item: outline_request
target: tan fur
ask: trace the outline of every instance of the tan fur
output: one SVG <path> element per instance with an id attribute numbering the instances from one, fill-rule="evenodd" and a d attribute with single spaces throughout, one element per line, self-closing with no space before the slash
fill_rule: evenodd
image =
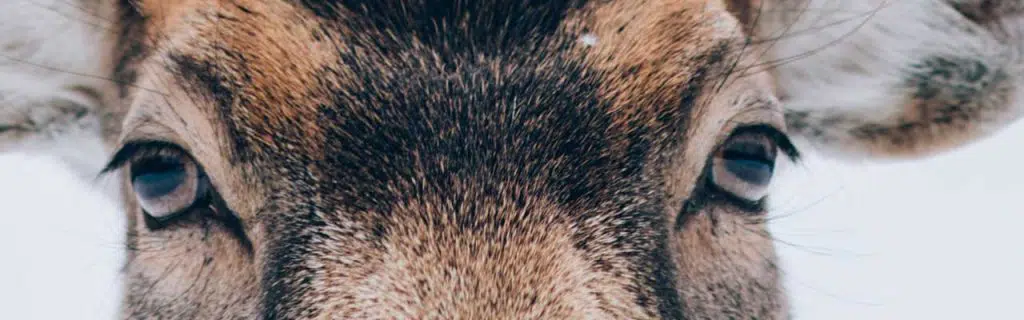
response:
<path id="1" fill-rule="evenodd" d="M 556 210 L 566 210 L 541 201 L 521 207 L 500 206 L 485 199 L 479 203 L 485 208 L 478 219 L 486 225 L 490 219 L 507 218 L 509 223 L 465 233 L 453 226 L 458 214 L 467 208 L 453 208 L 439 199 L 425 199 L 394 211 L 395 220 L 394 240 L 384 244 L 386 255 L 379 255 L 375 249 L 346 247 L 338 249 L 352 254 L 341 257 L 317 257 L 328 264 L 326 270 L 336 270 L 337 275 L 325 278 L 334 280 L 318 286 L 318 290 L 334 293 L 337 298 L 329 301 L 327 308 L 336 316 L 347 318 L 431 318 L 455 319 L 570 318 L 583 316 L 593 319 L 644 318 L 643 311 L 634 309 L 632 302 L 619 300 L 628 295 L 623 285 L 613 278 L 589 273 L 589 263 L 572 248 L 571 227 L 564 221 L 559 221 Z M 596 297 L 585 290 L 600 285 L 609 295 Z M 439 224 L 421 220 L 417 216 L 442 216 Z M 531 224 L 542 224 L 548 227 L 544 234 L 530 228 Z"/>
<path id="2" fill-rule="evenodd" d="M 671 108 L 678 104 L 677 92 L 691 77 L 680 75 L 690 75 L 705 67 L 699 57 L 709 55 L 717 46 L 733 43 L 736 29 L 716 30 L 714 25 L 720 21 L 731 22 L 725 13 L 712 7 L 713 2 L 703 1 L 650 1 L 641 6 L 627 1 L 615 1 L 596 6 L 579 17 L 579 22 L 570 21 L 568 25 L 580 35 L 586 34 L 596 38 L 598 43 L 591 48 L 585 48 L 583 53 L 596 69 L 607 72 L 603 94 L 620 105 L 620 122 L 649 121 L 665 108 Z"/>
<path id="3" fill-rule="evenodd" d="M 220 61 L 238 61 L 237 57 L 224 56 L 225 52 L 243 52 L 244 65 L 222 65 L 228 81 L 245 81 L 244 96 L 264 103 L 248 107 L 259 108 L 240 113 L 237 120 L 265 130 L 261 134 L 269 141 L 277 132 L 288 128 L 301 128 L 313 146 L 320 135 L 317 123 L 289 123 L 287 119 L 303 119 L 302 114 L 309 114 L 316 105 L 323 102 L 319 95 L 325 88 L 307 85 L 316 82 L 315 73 L 326 67 L 332 57 L 333 42 L 313 40 L 313 25 L 307 13 L 299 12 L 292 6 L 272 1 L 227 1 L 216 3 L 193 1 L 166 2 L 154 1 L 141 4 L 143 10 L 156 12 L 146 28 L 153 45 L 164 49 L 162 53 L 174 50 L 176 54 L 193 55 L 203 61 L 216 64 Z M 250 79 L 237 79 L 241 70 L 254 70 Z M 343 79 L 325 79 L 329 87 L 338 86 Z M 241 14 L 242 10 L 265 13 L 272 16 Z M 277 108 L 284 105 L 299 106 L 306 108 Z M 301 59 L 281 59 L 281 57 L 301 57 Z M 342 65 L 330 65 L 334 68 L 346 68 Z M 337 35 L 325 34 L 321 37 L 333 37 Z M 210 108 L 209 104 L 197 107 Z M 160 37 L 171 37 L 165 41 Z"/>

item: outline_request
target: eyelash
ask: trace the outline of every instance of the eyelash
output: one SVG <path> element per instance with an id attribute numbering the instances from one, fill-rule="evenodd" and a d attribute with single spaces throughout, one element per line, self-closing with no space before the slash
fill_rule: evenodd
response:
<path id="1" fill-rule="evenodd" d="M 178 156 L 186 156 L 189 154 L 180 147 L 172 143 L 156 140 L 138 140 L 125 143 L 114 155 L 101 171 L 101 175 L 110 173 L 121 169 L 137 161 L 148 157 L 173 155 Z"/>
<path id="2" fill-rule="evenodd" d="M 778 146 L 780 151 L 792 161 L 797 162 L 801 159 L 800 152 L 786 134 L 782 132 L 770 125 L 764 124 L 753 124 L 739 127 L 733 130 L 733 131 L 716 150 L 722 148 L 726 142 L 733 137 L 743 134 L 750 134 L 750 133 L 763 135 L 770 139 Z"/>

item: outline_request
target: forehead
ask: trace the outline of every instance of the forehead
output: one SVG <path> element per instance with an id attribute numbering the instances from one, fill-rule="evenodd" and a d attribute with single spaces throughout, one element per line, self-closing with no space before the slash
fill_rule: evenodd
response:
<path id="1" fill-rule="evenodd" d="M 166 63 L 176 83 L 191 96 L 203 98 L 193 107 L 215 123 L 225 140 L 222 147 L 233 161 L 250 162 L 260 159 L 278 163 L 287 160 L 305 163 L 373 159 L 415 168 L 412 158 L 398 161 L 387 155 L 418 155 L 419 164 L 460 163 L 476 168 L 487 164 L 462 161 L 498 161 L 518 169 L 531 166 L 526 162 L 557 163 L 568 157 L 604 164 L 610 156 L 625 166 L 627 155 L 642 163 L 651 150 L 634 150 L 640 144 L 647 149 L 667 146 L 697 118 L 708 114 L 708 87 L 716 85 L 735 58 L 731 46 L 739 35 L 732 20 L 716 2 L 693 1 L 234 1 L 215 4 L 184 0 L 144 2 L 143 10 L 148 16 L 144 33 L 154 41 L 151 55 Z M 493 155 L 516 153 L 515 159 L 475 159 L 497 147 L 517 146 L 525 150 L 492 150 Z M 348 176 L 381 175 L 360 169 Z M 423 159 L 424 154 L 440 158 Z"/>

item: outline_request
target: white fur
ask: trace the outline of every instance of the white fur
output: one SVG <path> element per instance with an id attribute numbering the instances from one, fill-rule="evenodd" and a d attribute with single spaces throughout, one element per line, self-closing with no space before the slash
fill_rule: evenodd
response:
<path id="1" fill-rule="evenodd" d="M 839 118 L 849 120 L 831 124 L 825 130 L 833 140 L 820 142 L 819 149 L 860 157 L 879 154 L 875 146 L 843 135 L 854 126 L 865 124 L 895 126 L 901 123 L 910 94 L 905 83 L 912 66 L 931 56 L 960 57 L 981 61 L 991 70 L 1001 70 L 1011 77 L 1006 83 L 996 84 L 1020 88 L 1024 69 L 1021 57 L 1024 51 L 1023 20 L 1016 16 L 1002 17 L 998 23 L 1007 33 L 1002 34 L 972 23 L 945 0 L 765 0 L 765 13 L 760 18 L 758 39 L 779 39 L 765 54 L 767 62 L 781 64 L 775 71 L 777 84 L 787 110 L 812 111 L 816 119 Z M 931 145 L 911 154 L 917 156 L 945 150 L 990 134 L 1018 119 L 1024 111 L 1019 93 L 1008 99 L 986 103 L 986 108 L 978 113 L 968 128 L 949 128 L 938 125 L 933 126 L 933 134 L 940 137 L 922 137 Z"/>
<path id="2" fill-rule="evenodd" d="M 112 2 L 93 0 L 0 0 L 0 127 L 17 127 L 22 129 L 0 132 L 0 151 L 11 150 L 55 154 L 75 169 L 82 178 L 91 179 L 98 173 L 109 151 L 101 139 L 99 119 L 94 111 L 115 99 L 111 95 L 115 87 L 110 79 L 112 71 L 112 41 L 116 36 L 113 21 Z"/>

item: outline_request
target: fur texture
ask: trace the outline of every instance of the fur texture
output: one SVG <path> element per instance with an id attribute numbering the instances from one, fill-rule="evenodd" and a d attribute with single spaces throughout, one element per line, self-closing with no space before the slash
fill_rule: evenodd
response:
<path id="1" fill-rule="evenodd" d="M 123 317 L 128 318 L 280 319 L 387 318 L 531 319 L 550 318 L 786 319 L 788 312 L 772 243 L 762 220 L 763 207 L 741 204 L 708 182 L 709 161 L 734 129 L 748 125 L 773 127 L 846 158 L 919 157 L 954 148 L 992 133 L 1021 116 L 1019 2 L 979 1 L 682 0 L 549 1 L 77 0 L 67 1 L 17 0 L 0 4 L 0 43 L 0 145 L 7 150 L 28 147 L 46 150 L 80 139 L 66 154 L 90 175 L 108 153 L 130 142 L 155 141 L 177 146 L 200 166 L 213 187 L 210 201 L 157 228 L 136 203 L 127 178 L 122 188 L 129 222 Z"/>

